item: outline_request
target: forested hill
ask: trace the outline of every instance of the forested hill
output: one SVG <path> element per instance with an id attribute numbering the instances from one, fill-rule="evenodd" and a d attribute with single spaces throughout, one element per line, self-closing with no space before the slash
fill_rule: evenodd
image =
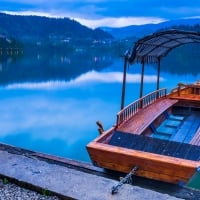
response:
<path id="1" fill-rule="evenodd" d="M 68 18 L 53 18 L 34 16 L 25 16 L 11 15 L 0 13 L 0 35 L 4 35 L 8 37 L 11 37 L 21 41 L 34 40 L 44 40 L 48 39 L 52 40 L 59 39 L 59 40 L 66 39 L 75 39 L 79 38 L 84 39 L 103 39 L 111 38 L 113 37 L 109 34 L 100 29 L 96 29 L 94 30 L 82 25 L 76 21 Z"/>
<path id="2" fill-rule="evenodd" d="M 153 33 L 162 29 L 162 30 L 165 29 L 178 28 L 183 30 L 187 29 L 188 30 L 193 30 L 197 31 L 198 25 L 200 24 L 200 20 L 199 18 L 193 19 L 186 19 L 172 20 L 155 24 L 134 25 L 123 27 L 117 28 L 105 27 L 101 27 L 101 29 L 106 31 L 116 38 L 121 39 L 134 36 L 138 38 L 141 38 L 145 36 Z"/>

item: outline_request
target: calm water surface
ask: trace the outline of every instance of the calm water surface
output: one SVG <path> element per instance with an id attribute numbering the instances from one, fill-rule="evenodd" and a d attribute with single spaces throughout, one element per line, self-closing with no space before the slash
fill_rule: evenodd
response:
<path id="1" fill-rule="evenodd" d="M 100 70 L 89 70 L 67 80 L 39 80 L 14 81 L 10 83 L 3 84 L 0 88 L 0 142 L 32 150 L 55 155 L 83 161 L 90 161 L 85 146 L 89 142 L 98 135 L 97 127 L 95 121 L 100 120 L 106 129 L 113 125 L 116 119 L 116 113 L 120 110 L 121 87 L 123 64 L 122 60 L 117 59 Z M 189 83 L 200 79 L 200 74 L 185 73 L 184 75 L 171 74 L 167 72 L 161 72 L 161 87 L 173 88 L 179 82 Z M 133 67 L 128 70 L 127 81 L 126 105 L 137 98 L 139 94 L 140 68 Z M 156 70 L 149 66 L 146 71 L 144 94 L 150 92 L 156 87 Z"/>

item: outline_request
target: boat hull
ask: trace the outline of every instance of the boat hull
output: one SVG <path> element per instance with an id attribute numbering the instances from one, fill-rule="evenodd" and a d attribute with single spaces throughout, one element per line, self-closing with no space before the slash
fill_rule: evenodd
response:
<path id="1" fill-rule="evenodd" d="M 131 171 L 134 166 L 138 166 L 138 170 L 136 173 L 137 176 L 139 176 L 161 181 L 178 184 L 183 184 L 188 182 L 188 181 L 196 171 L 196 170 L 200 165 L 200 161 L 194 161 L 165 156 L 152 153 L 139 151 L 135 150 L 117 147 L 95 141 L 87 144 L 87 149 L 91 159 L 94 165 L 107 169 L 127 173 Z"/>
<path id="2" fill-rule="evenodd" d="M 190 85 L 180 85 L 171 92 L 170 94 L 166 95 L 166 90 L 162 89 L 149 94 L 135 101 L 120 111 L 117 115 L 117 122 L 110 130 L 103 132 L 104 133 L 86 146 L 90 157 L 94 165 L 107 169 L 121 172 L 128 173 L 136 166 L 138 167 L 136 174 L 138 176 L 176 184 L 183 184 L 187 183 L 200 167 L 200 109 L 200 84 L 194 84 Z M 174 123 L 177 119 L 180 123 Z M 169 122 L 173 122 L 173 124 L 169 124 Z M 165 119 L 168 124 L 165 124 Z"/>

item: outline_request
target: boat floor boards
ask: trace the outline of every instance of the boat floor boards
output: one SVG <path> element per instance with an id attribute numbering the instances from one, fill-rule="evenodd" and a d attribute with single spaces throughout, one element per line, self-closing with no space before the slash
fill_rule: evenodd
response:
<path id="1" fill-rule="evenodd" d="M 132 149 L 147 152 L 154 153 L 156 154 L 170 156 L 178 158 L 187 159 L 185 160 L 199 161 L 200 159 L 200 146 L 193 145 L 185 143 L 181 143 L 173 141 L 163 140 L 155 138 L 148 137 L 141 135 L 137 135 L 130 133 L 126 133 L 118 131 L 115 131 L 112 136 L 109 142 L 110 145 Z"/>

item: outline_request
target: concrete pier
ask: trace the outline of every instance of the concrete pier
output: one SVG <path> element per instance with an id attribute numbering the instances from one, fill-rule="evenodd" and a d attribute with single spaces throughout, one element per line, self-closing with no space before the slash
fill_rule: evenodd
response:
<path id="1" fill-rule="evenodd" d="M 170 200 L 182 199 L 170 195 L 161 193 L 151 190 L 142 188 L 137 186 L 133 186 L 128 184 L 124 184 L 119 190 L 117 194 L 112 195 L 111 192 L 112 187 L 118 183 L 118 181 L 107 178 L 91 173 L 89 173 L 83 170 L 78 170 L 71 167 L 62 165 L 55 162 L 48 162 L 44 159 L 40 159 L 41 155 L 33 152 L 25 152 L 17 150 L 12 149 L 12 151 L 7 148 L 0 146 L 0 176 L 5 177 L 16 182 L 25 186 L 31 187 L 36 190 L 46 190 L 52 192 L 52 194 L 55 194 L 62 199 L 70 199 L 93 200 L 110 200 L 114 199 L 121 200 L 137 200 L 141 199 L 145 200 L 149 199 Z"/>

